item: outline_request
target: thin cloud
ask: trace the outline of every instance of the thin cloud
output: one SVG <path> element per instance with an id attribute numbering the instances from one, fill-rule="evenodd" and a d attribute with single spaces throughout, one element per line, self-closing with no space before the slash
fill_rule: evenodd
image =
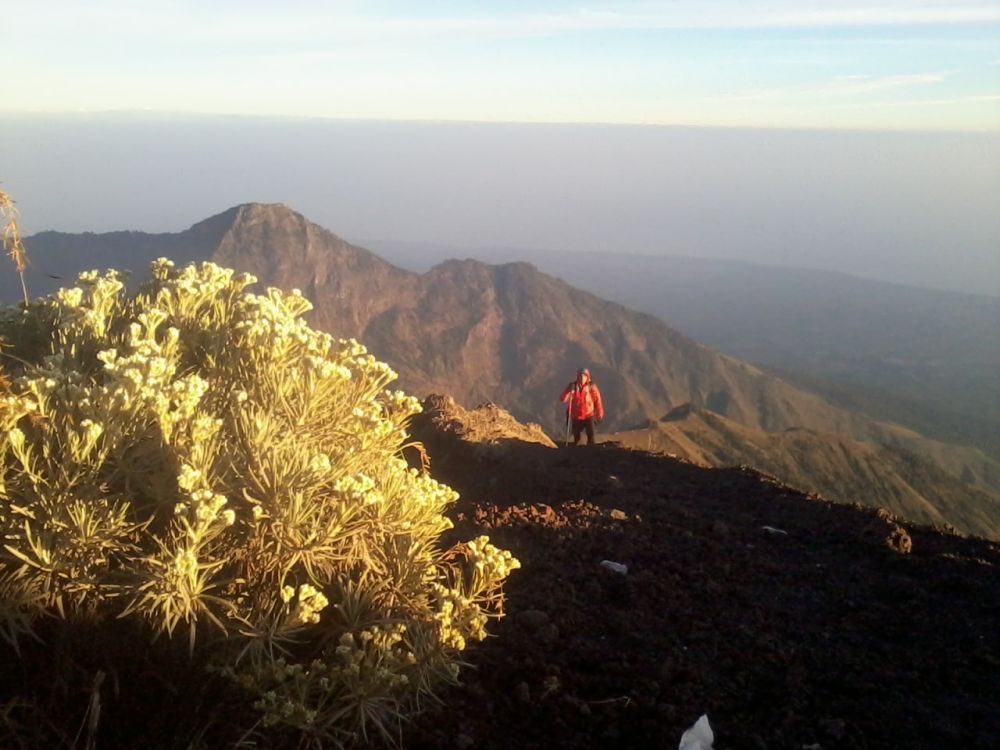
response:
<path id="1" fill-rule="evenodd" d="M 891 75 L 884 76 L 856 75 L 838 76 L 831 80 L 815 84 L 792 87 L 780 87 L 751 89 L 715 97 L 708 97 L 709 101 L 740 102 L 823 96 L 844 96 L 870 94 L 889 90 L 938 84 L 944 82 L 950 74 L 943 72 Z"/>
<path id="2" fill-rule="evenodd" d="M 798 2 L 777 2 L 763 5 L 740 2 L 681 2 L 642 4 L 637 8 L 579 9 L 558 13 L 535 12 L 517 15 L 467 16 L 372 16 L 322 12 L 294 17 L 270 15 L 246 16 L 236 23 L 228 16 L 204 27 L 186 30 L 199 35 L 222 36 L 230 39 L 307 38 L 332 34 L 356 38 L 450 36 L 525 37 L 640 30 L 683 30 L 916 26 L 1000 23 L 1000 6 L 975 3 L 954 3 L 916 7 L 903 3 L 871 8 L 867 4 L 817 3 L 803 11 Z"/>
<path id="3" fill-rule="evenodd" d="M 103 36 L 125 34 L 226 43 L 348 40 L 355 43 L 391 37 L 525 37 L 636 30 L 668 30 L 865 27 L 1000 24 L 1000 4 L 978 2 L 890 3 L 874 6 L 862 2 L 779 1 L 760 3 L 734 2 L 730 0 L 683 0 L 679 2 L 611 3 L 597 9 L 584 7 L 558 12 L 511 13 L 498 11 L 488 15 L 380 15 L 357 10 L 364 5 L 343 4 L 292 13 L 282 9 L 243 9 L 237 16 L 226 2 L 194 9 L 179 5 L 137 7 L 119 3 L 57 3 L 58 13 L 49 4 L 15 10 L 17 26 L 42 29 L 62 27 L 72 32 L 84 25 Z"/>
<path id="4" fill-rule="evenodd" d="M 929 105 L 948 105 L 978 103 L 996 102 L 1000 102 L 1000 93 L 995 94 L 989 94 L 949 98 L 878 102 L 876 105 L 886 107 L 915 107 Z"/>
<path id="5" fill-rule="evenodd" d="M 931 85 L 943 82 L 947 78 L 947 73 L 931 73 L 925 74 L 890 75 L 886 76 L 853 76 L 844 80 L 836 80 L 827 85 L 812 89 L 807 93 L 826 94 L 862 94 L 909 87 Z"/>
<path id="6" fill-rule="evenodd" d="M 1000 22 L 1000 8 L 994 4 L 976 3 L 945 3 L 914 8 L 911 4 L 900 4 L 884 6 L 868 6 L 815 8 L 800 12 L 792 12 L 785 15 L 779 13 L 771 16 L 771 24 L 779 26 L 841 27 L 846 26 L 894 26 L 995 23 Z"/>

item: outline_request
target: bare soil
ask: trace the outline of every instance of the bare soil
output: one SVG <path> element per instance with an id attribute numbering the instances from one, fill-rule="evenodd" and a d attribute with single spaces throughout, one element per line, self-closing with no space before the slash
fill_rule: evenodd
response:
<path id="1" fill-rule="evenodd" d="M 404 741 L 409 750 L 484 748 L 676 748 L 682 732 L 705 712 L 716 734 L 715 750 L 779 748 L 806 750 L 881 748 L 973 749 L 1000 748 L 1000 548 L 996 543 L 901 524 L 887 512 L 829 502 L 797 491 L 747 468 L 709 469 L 615 445 L 558 449 L 508 439 L 474 445 L 425 421 L 414 425 L 430 456 L 432 473 L 463 494 L 454 511 L 456 540 L 486 532 L 496 544 L 512 550 L 524 566 L 508 582 L 507 617 L 492 626 L 493 637 L 469 649 L 461 686 L 443 692 L 443 707 L 429 710 L 408 728 Z M 628 566 L 625 575 L 601 567 L 604 559 Z"/>

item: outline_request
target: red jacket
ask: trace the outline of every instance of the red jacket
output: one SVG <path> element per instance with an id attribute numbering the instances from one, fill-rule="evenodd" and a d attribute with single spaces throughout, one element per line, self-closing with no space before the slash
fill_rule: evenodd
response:
<path id="1" fill-rule="evenodd" d="M 560 398 L 563 402 L 569 402 L 570 418 L 576 420 L 584 420 L 594 416 L 598 422 L 604 418 L 604 410 L 601 395 L 598 386 L 588 379 L 582 386 L 576 381 L 571 382 L 564 390 Z"/>

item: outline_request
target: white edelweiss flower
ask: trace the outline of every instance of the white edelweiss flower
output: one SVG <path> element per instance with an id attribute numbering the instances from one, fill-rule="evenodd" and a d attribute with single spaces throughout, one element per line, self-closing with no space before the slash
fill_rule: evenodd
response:
<path id="1" fill-rule="evenodd" d="M 19 450 L 23 447 L 25 440 L 25 435 L 23 431 L 16 427 L 14 427 L 8 430 L 8 438 L 10 442 L 15 448 Z"/>
<path id="2" fill-rule="evenodd" d="M 196 469 L 188 464 L 182 464 L 178 477 L 178 484 L 181 488 L 189 491 L 193 490 L 201 479 L 202 475 L 201 471 Z"/>

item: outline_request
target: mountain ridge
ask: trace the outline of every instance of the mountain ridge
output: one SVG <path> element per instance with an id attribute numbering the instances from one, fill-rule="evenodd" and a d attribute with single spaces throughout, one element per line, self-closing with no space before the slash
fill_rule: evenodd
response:
<path id="1" fill-rule="evenodd" d="M 532 250 L 510 247 L 457 247 L 378 240 L 369 246 L 388 260 L 420 272 L 446 256 L 473 257 L 497 263 L 529 258 L 535 265 L 573 285 L 653 315 L 712 348 L 753 363 L 844 408 L 865 413 L 877 420 L 901 423 L 930 437 L 957 444 L 973 445 L 1000 459 L 1000 358 L 1000 298 L 878 281 L 838 272 L 719 259 L 644 255 L 622 252 Z"/>
<path id="2" fill-rule="evenodd" d="M 638 313 L 571 286 L 523 262 L 494 266 L 470 259 L 445 261 L 422 275 L 406 271 L 346 241 L 281 204 L 246 204 L 233 207 L 175 235 L 142 235 L 131 238 L 136 249 L 125 258 L 133 268 L 153 251 L 181 260 L 209 260 L 257 275 L 263 285 L 300 289 L 315 304 L 309 322 L 338 336 L 356 337 L 400 373 L 399 387 L 413 393 L 447 392 L 469 407 L 487 400 L 501 405 L 522 421 L 537 421 L 559 435 L 563 419 L 557 396 L 579 366 L 589 365 L 609 404 L 608 428 L 624 430 L 665 414 L 671 407 L 688 402 L 751 429 L 772 432 L 797 427 L 844 434 L 856 441 L 875 442 L 920 454 L 962 483 L 993 493 L 1000 490 L 1000 470 L 979 451 L 934 442 L 899 426 L 880 423 L 833 406 L 819 396 L 797 389 L 753 366 L 703 346 L 650 315 Z M 52 262 L 59 255 L 46 252 L 44 234 L 27 238 L 29 252 Z M 1000 516 L 992 528 L 954 524 L 968 532 L 995 534 L 1000 526 Z M 80 242 L 87 252 L 100 249 L 101 235 L 88 235 Z M 121 251 L 123 239 L 116 235 L 104 254 Z M 65 259 L 70 236 L 61 236 L 59 245 Z M 164 252 L 173 236 L 176 252 Z M 972 493 L 970 503 L 983 502 L 980 494 Z"/>

